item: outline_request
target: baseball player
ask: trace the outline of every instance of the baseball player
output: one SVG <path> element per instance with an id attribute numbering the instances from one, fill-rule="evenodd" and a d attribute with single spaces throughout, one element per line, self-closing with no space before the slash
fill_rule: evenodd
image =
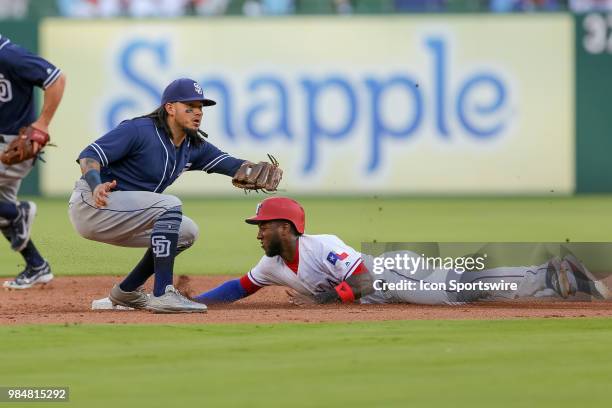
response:
<path id="1" fill-rule="evenodd" d="M 87 146 L 78 157 L 83 176 L 77 181 L 69 203 L 69 217 L 76 231 L 85 238 L 118 246 L 148 248 L 143 258 L 122 282 L 112 288 L 109 297 L 112 304 L 163 313 L 204 312 L 207 306 L 186 299 L 173 287 L 173 269 L 175 256 L 190 247 L 198 237 L 198 226 L 183 213 L 181 201 L 177 197 L 163 193 L 184 171 L 200 171 L 223 174 L 232 177 L 234 185 L 244 188 L 275 190 L 283 174 L 275 163 L 260 162 L 256 164 L 230 156 L 203 138 L 207 135 L 199 130 L 204 107 L 217 104 L 212 100 L 205 98 L 201 86 L 191 79 L 181 78 L 170 83 L 163 92 L 160 107 L 150 114 L 121 122 L 117 127 Z M 140 288 L 151 275 L 155 276 L 152 296 L 148 296 Z"/>
<path id="2" fill-rule="evenodd" d="M 292 199 L 281 197 L 271 197 L 257 205 L 256 215 L 245 220 L 250 224 L 258 225 L 257 237 L 265 253 L 257 265 L 241 278 L 229 281 L 194 298 L 194 300 L 208 304 L 232 302 L 253 294 L 264 286 L 277 285 L 291 288 L 290 301 L 297 305 L 343 302 L 379 303 L 458 304 L 494 297 L 511 298 L 532 296 L 539 293 L 567 297 L 579 290 L 599 298 L 607 298 L 609 294 L 604 284 L 596 280 L 574 256 L 567 256 L 563 260 L 555 259 L 538 266 L 520 267 L 504 267 L 472 272 L 460 273 L 452 269 L 433 269 L 421 268 L 414 273 L 398 272 L 398 268 L 386 268 L 377 274 L 371 273 L 375 261 L 373 257 L 359 253 L 334 235 L 305 235 L 305 214 L 300 204 Z M 451 289 L 449 282 L 454 281 L 474 289 L 462 291 L 442 289 L 441 282 Z M 397 254 L 418 258 L 418 254 L 407 251 L 385 253 L 386 259 L 395 259 Z M 492 284 L 495 289 L 485 289 Z"/>
<path id="3" fill-rule="evenodd" d="M 17 138 L 21 128 L 31 127 L 44 134 L 48 134 L 48 128 L 62 98 L 65 85 L 65 77 L 59 68 L 42 58 L 31 53 L 0 34 L 0 151 L 4 151 L 11 142 Z M 0 228 L 3 234 L 10 242 L 11 248 L 22 255 L 26 263 L 25 269 L 13 280 L 4 282 L 3 286 L 12 289 L 26 289 L 38 284 L 50 282 L 53 278 L 49 263 L 43 258 L 30 238 L 31 231 L 36 209 L 35 202 L 17 201 L 17 194 L 22 181 L 34 166 L 35 158 L 9 165 L 0 163 Z M 36 118 L 34 106 L 34 87 L 42 88 L 44 92 L 44 100 L 40 115 Z M 37 154 L 41 147 L 36 143 L 32 143 L 33 154 Z"/>

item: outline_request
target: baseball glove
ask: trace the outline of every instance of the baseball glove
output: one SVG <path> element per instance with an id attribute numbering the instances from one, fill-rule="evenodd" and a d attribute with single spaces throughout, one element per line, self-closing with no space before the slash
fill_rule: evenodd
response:
<path id="1" fill-rule="evenodd" d="M 18 137 L 13 140 L 0 155 L 0 161 L 6 165 L 13 165 L 36 157 L 45 146 L 46 146 L 50 139 L 49 134 L 31 126 L 20 128 Z M 39 143 L 40 148 L 36 154 L 34 151 L 33 142 Z"/>
<path id="2" fill-rule="evenodd" d="M 270 162 L 260 162 L 256 164 L 246 160 L 237 171 L 232 180 L 232 184 L 236 187 L 244 189 L 245 191 L 249 190 L 262 191 L 267 193 L 276 191 L 282 177 L 283 172 L 278 162 L 272 155 L 268 154 Z"/>

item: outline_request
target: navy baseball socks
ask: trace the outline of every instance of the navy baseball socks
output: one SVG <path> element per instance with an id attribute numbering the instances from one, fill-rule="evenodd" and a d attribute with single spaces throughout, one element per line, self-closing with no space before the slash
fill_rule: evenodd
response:
<path id="1" fill-rule="evenodd" d="M 6 228 L 10 229 L 11 247 L 15 252 L 21 252 L 25 247 L 29 241 L 34 218 L 36 214 L 36 204 L 32 202 L 24 201 L 16 203 L 4 202 L 0 202 L 0 216 L 10 221 L 8 226 Z M 17 215 L 15 217 L 15 211 Z"/>
<path id="2" fill-rule="evenodd" d="M 179 252 L 178 247 L 179 230 L 182 219 L 182 210 L 179 205 L 166 211 L 156 220 L 151 236 L 151 246 L 138 264 L 119 286 L 115 286 L 112 290 L 110 296 L 112 302 L 137 308 L 143 308 L 156 313 L 204 313 L 207 309 L 206 305 L 195 302 L 185 297 L 176 290 L 173 285 L 173 273 L 174 259 Z M 153 270 L 155 275 L 153 295 L 148 297 L 137 289 L 151 276 Z"/>
<path id="3" fill-rule="evenodd" d="M 44 260 L 31 240 L 28 240 L 27 244 L 20 252 L 26 263 L 24 270 L 18 274 L 14 280 L 4 282 L 2 287 L 10 289 L 28 289 L 38 284 L 45 284 L 50 282 L 54 277 L 51 271 L 49 264 Z M 9 228 L 2 228 L 3 235 L 10 241 L 12 237 L 13 229 Z"/>
<path id="4" fill-rule="evenodd" d="M 167 285 L 173 286 L 173 274 L 174 260 L 176 256 L 177 250 L 179 231 L 180 225 L 182 221 L 182 210 L 181 206 L 177 206 L 168 210 L 160 216 L 154 224 L 153 231 L 151 235 L 151 247 L 153 255 L 153 262 L 155 274 L 155 278 L 153 294 L 157 297 L 164 295 Z"/>
<path id="5" fill-rule="evenodd" d="M 177 254 L 178 235 L 181 221 L 182 221 L 182 210 L 179 205 L 168 210 L 160 216 L 154 224 L 153 231 L 151 235 L 151 246 L 140 261 L 128 275 L 120 284 L 119 287 L 122 291 L 129 292 L 135 291 L 144 284 L 151 274 L 155 273 L 154 296 L 160 296 L 164 294 L 167 285 L 172 285 L 173 281 L 173 273 L 174 259 Z"/>
<path id="6" fill-rule="evenodd" d="M 143 257 L 134 268 L 119 285 L 122 290 L 126 292 L 130 292 L 135 291 L 145 283 L 154 272 L 154 258 L 152 249 L 148 248 Z M 183 247 L 181 248 L 177 248 L 176 255 L 177 256 L 190 247 Z"/>
<path id="7" fill-rule="evenodd" d="M 154 260 L 152 248 L 148 248 L 143 257 L 135 267 L 119 285 L 120 289 L 126 292 L 130 292 L 135 291 L 146 282 L 149 277 L 154 273 Z"/>
<path id="8" fill-rule="evenodd" d="M 45 261 L 40 254 L 30 238 L 25 246 L 21 251 L 19 251 L 22 256 L 28 265 L 34 268 L 37 268 L 43 265 Z M 13 233 L 12 229 L 8 228 L 2 228 L 2 233 L 8 241 L 12 241 L 13 239 L 12 235 Z"/>
<path id="9" fill-rule="evenodd" d="M 1 201 L 0 202 L 0 218 L 2 218 L 6 219 L 10 221 L 14 220 L 19 214 L 16 204 L 11 202 Z"/>
<path id="10" fill-rule="evenodd" d="M 36 207 L 34 203 L 25 201 L 16 203 L 0 201 L 0 217 L 10 220 L 10 224 L 2 228 L 1 232 L 11 244 L 11 248 L 20 253 L 26 262 L 26 266 L 22 272 L 12 281 L 4 281 L 3 287 L 11 289 L 27 289 L 37 284 L 43 284 L 49 282 L 54 278 L 49 265 L 40 254 L 30 238 L 31 228 L 36 211 Z"/>
<path id="11" fill-rule="evenodd" d="M 120 289 L 126 292 L 131 292 L 135 291 L 145 283 L 154 272 L 154 257 L 152 248 L 148 248 L 143 257 L 134 268 L 119 285 Z M 176 256 L 180 255 L 184 251 L 192 245 L 187 245 L 189 246 L 177 247 Z"/>

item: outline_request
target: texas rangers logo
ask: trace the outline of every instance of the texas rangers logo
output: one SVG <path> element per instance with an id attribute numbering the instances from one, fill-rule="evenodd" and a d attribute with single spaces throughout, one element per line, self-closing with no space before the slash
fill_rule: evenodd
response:
<path id="1" fill-rule="evenodd" d="M 168 257 L 170 254 L 170 246 L 171 242 L 164 236 L 160 235 L 156 235 L 152 237 L 152 249 L 156 257 Z"/>
<path id="2" fill-rule="evenodd" d="M 196 82 L 194 82 L 194 88 L 197 94 L 202 95 L 203 93 L 203 91 L 200 85 Z"/>
<path id="3" fill-rule="evenodd" d="M 0 74 L 0 102 L 7 102 L 11 100 L 12 100 L 12 91 L 11 82 L 6 79 L 4 79 L 4 75 Z"/>
<path id="4" fill-rule="evenodd" d="M 333 251 L 328 254 L 327 258 L 326 258 L 328 262 L 335 266 L 337 261 L 340 260 L 342 261 L 348 257 L 348 256 L 347 252 Z"/>

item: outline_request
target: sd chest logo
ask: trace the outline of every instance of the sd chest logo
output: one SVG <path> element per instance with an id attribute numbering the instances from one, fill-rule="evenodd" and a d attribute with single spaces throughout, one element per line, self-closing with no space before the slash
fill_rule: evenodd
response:
<path id="1" fill-rule="evenodd" d="M 11 82 L 4 78 L 4 77 L 1 73 L 0 76 L 0 102 L 7 102 L 11 100 L 12 100 L 12 91 Z"/>

